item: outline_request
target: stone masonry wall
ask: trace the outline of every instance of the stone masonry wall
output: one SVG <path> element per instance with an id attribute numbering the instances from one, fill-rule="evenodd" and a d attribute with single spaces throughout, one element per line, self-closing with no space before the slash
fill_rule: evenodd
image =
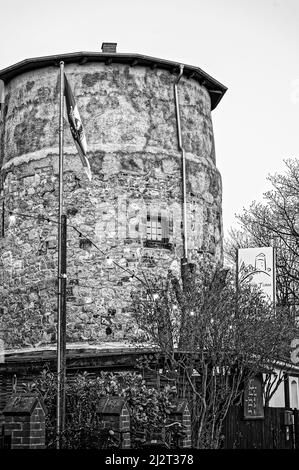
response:
<path id="1" fill-rule="evenodd" d="M 68 272 L 67 341 L 96 343 L 105 338 L 114 341 L 129 340 L 138 333 L 130 315 L 130 293 L 138 281 L 132 275 L 153 272 L 165 274 L 169 268 L 178 271 L 182 254 L 181 156 L 178 150 L 173 89 L 174 75 L 162 70 L 116 64 L 89 63 L 82 65 L 66 65 L 66 72 L 78 104 L 85 129 L 93 178 L 90 183 L 85 175 L 66 124 L 65 129 L 65 156 L 64 189 L 65 212 L 68 217 Z M 0 126 L 1 200 L 5 206 L 5 235 L 0 240 L 0 329 L 7 348 L 46 345 L 56 341 L 57 212 L 58 190 L 58 68 L 48 67 L 21 74 L 5 86 L 5 113 Z M 196 81 L 183 77 L 179 86 L 184 146 L 187 158 L 188 238 L 190 261 L 196 261 L 202 252 L 207 251 L 220 260 L 222 255 L 221 178 L 216 168 L 209 94 Z M 160 211 L 162 218 L 168 221 L 169 245 L 149 247 L 146 242 L 146 224 L 149 211 Z M 21 214 L 9 218 L 9 211 Z M 123 269 L 115 266 L 111 260 L 116 260 Z M 98 249 L 87 240 L 86 236 L 95 243 Z"/>

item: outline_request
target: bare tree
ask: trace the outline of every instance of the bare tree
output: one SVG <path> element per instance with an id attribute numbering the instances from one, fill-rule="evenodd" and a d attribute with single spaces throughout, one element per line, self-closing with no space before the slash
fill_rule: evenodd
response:
<path id="1" fill-rule="evenodd" d="M 236 253 L 238 249 L 252 247 L 256 246 L 256 242 L 253 236 L 250 234 L 243 228 L 237 229 L 231 228 L 228 232 L 227 236 L 224 240 L 224 264 L 234 270 L 236 269 L 237 257 Z"/>
<path id="2" fill-rule="evenodd" d="M 295 160 L 285 160 L 286 168 L 285 175 L 277 174 L 268 177 L 273 189 L 265 193 L 263 203 L 253 202 L 249 208 L 244 210 L 242 214 L 237 216 L 240 223 L 240 230 L 231 230 L 224 244 L 227 262 L 231 264 L 235 263 L 235 253 L 237 248 L 244 248 L 250 246 L 275 246 L 277 255 L 276 261 L 277 277 L 277 299 L 279 304 L 287 306 L 292 309 L 294 316 L 299 300 L 298 282 L 299 278 L 299 163 Z"/>
<path id="3" fill-rule="evenodd" d="M 144 332 L 143 339 L 159 349 L 164 362 L 164 373 L 175 381 L 179 396 L 183 396 L 189 398 L 193 420 L 193 445 L 199 448 L 216 448 L 220 446 L 222 424 L 231 405 L 241 403 L 244 388 L 250 379 L 265 371 L 269 374 L 275 371 L 278 365 L 287 364 L 289 359 L 291 341 L 294 337 L 294 326 L 287 312 L 282 309 L 274 309 L 266 303 L 257 289 L 249 285 L 240 286 L 237 299 L 234 277 L 226 270 L 221 269 L 204 262 L 196 271 L 190 272 L 187 280 L 183 284 L 170 273 L 166 279 L 152 279 L 147 286 L 134 294 L 135 317 L 140 328 Z"/>

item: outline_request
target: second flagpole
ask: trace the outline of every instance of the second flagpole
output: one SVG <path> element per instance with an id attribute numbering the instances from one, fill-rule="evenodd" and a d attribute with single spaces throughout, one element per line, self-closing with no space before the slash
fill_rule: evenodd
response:
<path id="1" fill-rule="evenodd" d="M 63 153 L 64 131 L 64 62 L 60 61 L 60 99 L 59 122 L 59 190 L 58 213 L 58 284 L 57 307 L 58 311 L 57 320 L 57 415 L 57 427 L 56 448 L 59 449 L 62 447 L 62 437 L 64 432 L 65 424 L 65 351 L 66 347 L 65 340 L 66 310 L 65 296 L 66 284 L 66 217 L 63 213 L 63 177 L 64 157 Z"/>

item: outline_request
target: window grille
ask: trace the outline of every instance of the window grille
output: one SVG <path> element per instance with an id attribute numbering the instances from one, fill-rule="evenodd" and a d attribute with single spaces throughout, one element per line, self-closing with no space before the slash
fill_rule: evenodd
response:
<path id="1" fill-rule="evenodd" d="M 146 246 L 164 245 L 166 247 L 170 247 L 170 228 L 171 224 L 169 215 L 165 211 L 157 210 L 148 210 L 146 220 Z"/>

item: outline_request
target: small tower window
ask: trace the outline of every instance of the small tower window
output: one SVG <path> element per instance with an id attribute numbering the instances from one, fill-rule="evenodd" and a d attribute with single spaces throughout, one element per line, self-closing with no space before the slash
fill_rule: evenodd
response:
<path id="1" fill-rule="evenodd" d="M 162 228 L 161 213 L 158 213 L 158 216 L 152 215 L 148 211 L 147 216 L 146 234 L 148 240 L 162 241 Z"/>
<path id="2" fill-rule="evenodd" d="M 167 248 L 171 248 L 170 239 L 170 219 L 165 210 L 151 210 L 153 209 L 147 211 L 146 222 L 146 235 L 145 246 L 157 246 L 161 245 Z"/>

